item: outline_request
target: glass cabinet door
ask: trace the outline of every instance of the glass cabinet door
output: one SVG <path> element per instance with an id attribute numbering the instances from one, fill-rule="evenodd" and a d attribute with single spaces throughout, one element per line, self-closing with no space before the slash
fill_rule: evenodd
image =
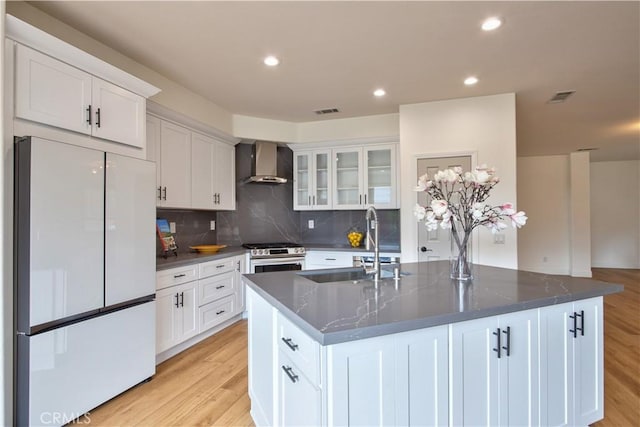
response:
<path id="1" fill-rule="evenodd" d="M 364 204 L 383 208 L 386 207 L 390 208 L 395 206 L 395 178 L 396 174 L 395 167 L 395 147 L 383 146 L 378 147 L 365 148 L 364 157 L 366 162 L 365 179 L 365 197 Z"/>
<path id="2" fill-rule="evenodd" d="M 331 151 L 314 152 L 314 167 L 315 171 L 314 176 L 314 194 L 312 194 L 312 202 L 315 209 L 330 208 L 332 204 L 331 201 L 331 162 Z"/>
<path id="3" fill-rule="evenodd" d="M 297 209 L 303 210 L 312 208 L 311 187 L 312 183 L 311 166 L 312 157 L 310 152 L 299 153 L 295 153 L 294 166 L 294 208 Z"/>
<path id="4" fill-rule="evenodd" d="M 334 150 L 335 166 L 335 187 L 333 204 L 334 208 L 353 209 L 362 208 L 363 196 L 361 180 L 361 156 L 362 150 L 358 148 L 353 149 Z"/>

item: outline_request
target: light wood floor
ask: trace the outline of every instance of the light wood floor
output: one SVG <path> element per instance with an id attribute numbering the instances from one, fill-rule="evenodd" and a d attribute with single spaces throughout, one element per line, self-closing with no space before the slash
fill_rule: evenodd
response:
<path id="1" fill-rule="evenodd" d="M 223 331 L 159 365 L 152 381 L 140 385 L 108 402 L 90 413 L 91 424 L 98 426 L 253 426 L 249 411 L 250 403 L 247 393 L 247 321 L 240 321 Z M 626 287 L 623 293 L 606 296 L 604 300 L 605 362 L 605 419 L 594 426 L 603 427 L 640 426 L 640 270 L 604 269 L 594 269 L 593 276 L 597 279 L 622 284 Z"/>

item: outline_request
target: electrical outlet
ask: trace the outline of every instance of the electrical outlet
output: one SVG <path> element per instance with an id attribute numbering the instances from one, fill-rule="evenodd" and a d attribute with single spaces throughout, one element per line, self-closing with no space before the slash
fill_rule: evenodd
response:
<path id="1" fill-rule="evenodd" d="M 311 220 L 308 220 L 308 229 L 314 229 L 315 227 L 315 221 L 313 219 L 309 219 Z"/>
<path id="2" fill-rule="evenodd" d="M 176 223 L 174 222 L 169 222 L 170 232 L 175 234 L 176 232 Z"/>
<path id="3" fill-rule="evenodd" d="M 501 233 L 498 233 L 494 234 L 494 244 L 505 244 L 505 234 Z"/>
<path id="4" fill-rule="evenodd" d="M 214 231 L 216 228 L 216 224 L 215 220 L 211 220 L 210 223 L 210 230 Z"/>

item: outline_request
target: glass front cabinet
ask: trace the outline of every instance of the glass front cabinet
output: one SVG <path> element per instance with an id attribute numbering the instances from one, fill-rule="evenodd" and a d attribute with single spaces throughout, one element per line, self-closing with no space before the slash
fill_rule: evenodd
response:
<path id="1" fill-rule="evenodd" d="M 302 151 L 294 153 L 294 210 L 324 210 L 332 208 L 331 187 L 332 174 L 331 167 L 331 150 L 316 150 L 312 151 Z"/>
<path id="2" fill-rule="evenodd" d="M 331 209 L 342 210 L 354 210 L 365 209 L 370 206 L 382 209 L 394 209 L 398 207 L 397 188 L 396 144 L 378 145 L 334 148 L 325 150 L 299 151 L 294 152 L 294 210 L 327 210 Z"/>

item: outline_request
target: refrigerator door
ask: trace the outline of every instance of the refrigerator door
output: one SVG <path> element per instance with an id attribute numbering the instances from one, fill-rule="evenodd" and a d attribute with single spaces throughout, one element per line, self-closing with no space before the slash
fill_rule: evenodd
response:
<path id="1" fill-rule="evenodd" d="M 16 229 L 18 316 L 18 331 L 29 333 L 34 326 L 41 325 L 100 309 L 104 304 L 103 270 L 104 262 L 104 156 L 103 152 L 37 138 L 26 138 L 16 144 Z"/>
<path id="2" fill-rule="evenodd" d="M 110 306 L 155 293 L 155 258 L 156 254 L 155 229 L 155 163 L 108 153 L 106 153 L 106 234 L 105 273 L 105 306 Z"/>
<path id="3" fill-rule="evenodd" d="M 155 300 L 33 336 L 19 335 L 18 340 L 18 376 L 16 400 L 17 405 L 16 426 L 59 426 L 79 417 L 79 424 L 89 423 L 91 414 L 85 413 L 155 374 Z"/>

